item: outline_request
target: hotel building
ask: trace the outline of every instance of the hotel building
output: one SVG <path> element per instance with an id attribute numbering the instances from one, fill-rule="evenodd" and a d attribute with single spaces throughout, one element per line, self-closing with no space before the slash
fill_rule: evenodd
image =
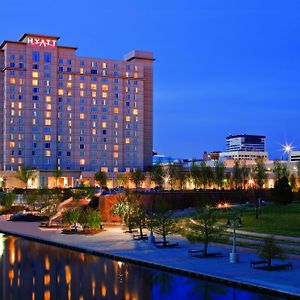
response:
<path id="1" fill-rule="evenodd" d="M 59 169 L 65 171 L 94 172 L 100 170 L 107 172 L 127 172 L 137 168 L 145 170 L 152 165 L 152 100 L 153 52 L 132 51 L 121 60 L 81 57 L 77 56 L 75 47 L 59 45 L 59 37 L 30 34 L 24 34 L 19 41 L 4 41 L 0 47 L 0 104 L 0 170 L 15 170 L 21 165 L 42 171 L 49 171 Z"/>

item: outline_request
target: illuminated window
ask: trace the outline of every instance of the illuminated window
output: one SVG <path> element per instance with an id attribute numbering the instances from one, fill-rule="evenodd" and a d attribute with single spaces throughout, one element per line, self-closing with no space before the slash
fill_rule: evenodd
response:
<path id="1" fill-rule="evenodd" d="M 46 104 L 46 106 L 45 106 L 47 110 L 51 110 L 52 106 L 51 104 Z"/>
<path id="2" fill-rule="evenodd" d="M 45 156 L 48 157 L 52 156 L 51 155 L 51 151 L 50 150 L 46 150 L 45 152 Z"/>
<path id="3" fill-rule="evenodd" d="M 46 118 L 50 118 L 51 117 L 51 113 L 52 112 L 49 111 L 45 112 L 45 116 Z"/>
<path id="4" fill-rule="evenodd" d="M 67 93 L 67 96 L 72 96 L 72 91 L 69 90 Z"/>
<path id="5" fill-rule="evenodd" d="M 61 135 L 58 135 L 57 137 L 57 141 L 59 141 L 60 143 L 61 139 Z"/>
<path id="6" fill-rule="evenodd" d="M 138 88 L 136 86 L 135 91 L 135 93 L 138 93 Z"/>
<path id="7" fill-rule="evenodd" d="M 97 96 L 97 92 L 96 91 L 92 91 L 92 97 L 96 97 Z"/>
<path id="8" fill-rule="evenodd" d="M 129 144 L 130 142 L 130 138 L 126 138 L 125 141 L 126 144 Z"/>
<path id="9" fill-rule="evenodd" d="M 72 79 L 72 75 L 68 75 L 68 80 L 71 81 Z"/>
<path id="10" fill-rule="evenodd" d="M 103 69 L 107 68 L 107 65 L 104 61 L 102 64 L 102 68 L 105 68 Z"/>
<path id="11" fill-rule="evenodd" d="M 138 66 L 136 64 L 134 67 L 134 71 L 138 71 Z"/>
<path id="12" fill-rule="evenodd" d="M 118 151 L 119 150 L 119 146 L 118 145 L 114 145 L 114 151 Z"/>
<path id="13" fill-rule="evenodd" d="M 15 78 L 10 78 L 10 84 L 15 84 Z"/>
<path id="14" fill-rule="evenodd" d="M 118 152 L 114 152 L 113 156 L 114 158 L 118 158 Z"/>
<path id="15" fill-rule="evenodd" d="M 19 85 L 23 85 L 24 81 L 21 77 L 19 80 Z"/>
<path id="16" fill-rule="evenodd" d="M 15 158 L 13 157 L 11 157 L 10 160 L 11 163 L 15 163 Z"/>
<path id="17" fill-rule="evenodd" d="M 125 118 L 127 122 L 130 122 L 130 116 L 126 116 L 126 118 Z"/>
<path id="18" fill-rule="evenodd" d="M 15 142 L 11 141 L 10 142 L 9 144 L 10 148 L 14 148 L 15 146 Z"/>
<path id="19" fill-rule="evenodd" d="M 72 125 L 72 121 L 70 119 L 68 122 L 68 126 L 71 127 Z"/>
<path id="20" fill-rule="evenodd" d="M 45 119 L 45 125 L 50 126 L 51 124 L 51 120 L 49 119 Z"/>
<path id="21" fill-rule="evenodd" d="M 58 95 L 64 95 L 64 93 L 63 89 L 58 89 Z"/>
<path id="22" fill-rule="evenodd" d="M 84 68 L 80 68 L 80 74 L 84 74 Z"/>
<path id="23" fill-rule="evenodd" d="M 92 129 L 92 135 L 96 135 L 97 134 L 97 130 L 96 129 Z"/>
<path id="24" fill-rule="evenodd" d="M 84 119 L 85 118 L 85 114 L 84 113 L 80 113 L 80 119 Z"/>
<path id="25" fill-rule="evenodd" d="M 84 165 L 85 164 L 85 160 L 84 159 L 80 159 L 80 165 Z"/>
<path id="26" fill-rule="evenodd" d="M 67 107 L 67 111 L 71 111 L 72 109 L 71 105 L 68 105 Z"/>
<path id="27" fill-rule="evenodd" d="M 34 79 L 36 80 L 32 80 L 32 85 L 34 86 L 38 86 L 38 80 Z"/>
<path id="28" fill-rule="evenodd" d="M 118 107 L 114 107 L 114 113 L 117 113 L 115 114 L 119 113 L 119 108 Z"/>
<path id="29" fill-rule="evenodd" d="M 133 109 L 133 113 L 134 115 L 138 115 L 138 109 Z"/>
<path id="30" fill-rule="evenodd" d="M 35 125 L 36 125 L 36 119 L 32 119 L 32 124 Z"/>
<path id="31" fill-rule="evenodd" d="M 118 173 L 118 168 L 116 167 L 113 169 L 115 173 Z"/>
<path id="32" fill-rule="evenodd" d="M 118 122 L 115 122 L 115 128 L 118 128 Z"/>
<path id="33" fill-rule="evenodd" d="M 125 77 L 129 77 L 129 73 L 127 71 L 125 74 Z"/>
<path id="34" fill-rule="evenodd" d="M 67 83 L 67 88 L 72 88 L 72 83 L 70 82 Z"/>
<path id="35" fill-rule="evenodd" d="M 93 121 L 92 123 L 92 127 L 96 127 L 96 121 Z"/>
<path id="36" fill-rule="evenodd" d="M 45 135 L 44 138 L 45 141 L 51 141 L 51 135 Z"/>
<path id="37" fill-rule="evenodd" d="M 108 172 L 108 168 L 106 167 L 101 167 L 101 172 L 103 172 L 107 173 Z"/>
<path id="38" fill-rule="evenodd" d="M 23 161 L 22 158 L 18 158 L 18 163 L 21 164 L 22 164 Z"/>
<path id="39" fill-rule="evenodd" d="M 92 90 L 96 90 L 97 88 L 97 84 L 91 84 L 91 88 Z"/>
<path id="40" fill-rule="evenodd" d="M 38 78 L 39 76 L 38 72 L 32 72 L 32 77 L 34 78 Z"/>
<path id="41" fill-rule="evenodd" d="M 22 103 L 20 101 L 18 104 L 18 108 L 21 109 L 22 109 Z"/>
<path id="42" fill-rule="evenodd" d="M 46 96 L 46 102 L 51 102 L 51 96 Z"/>
<path id="43" fill-rule="evenodd" d="M 108 91 L 108 85 L 102 85 L 102 91 Z"/>
<path id="44" fill-rule="evenodd" d="M 107 123 L 106 122 L 102 122 L 102 128 L 106 128 L 107 127 Z"/>
<path id="45" fill-rule="evenodd" d="M 138 78 L 138 73 L 135 72 L 134 74 L 134 78 Z"/>
<path id="46" fill-rule="evenodd" d="M 80 96 L 84 96 L 84 91 L 82 90 L 80 90 Z"/>
<path id="47" fill-rule="evenodd" d="M 107 98 L 107 92 L 102 92 L 102 98 Z"/>
<path id="48" fill-rule="evenodd" d="M 84 83 L 80 83 L 80 89 L 84 89 Z"/>

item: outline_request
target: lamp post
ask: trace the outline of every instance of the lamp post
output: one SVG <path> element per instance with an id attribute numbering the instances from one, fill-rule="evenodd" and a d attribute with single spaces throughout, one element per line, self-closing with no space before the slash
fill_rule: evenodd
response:
<path id="1" fill-rule="evenodd" d="M 236 213 L 234 210 L 233 215 L 233 229 L 232 246 L 232 252 L 230 254 L 230 263 L 238 263 L 239 261 L 239 254 L 237 253 L 236 246 Z"/>

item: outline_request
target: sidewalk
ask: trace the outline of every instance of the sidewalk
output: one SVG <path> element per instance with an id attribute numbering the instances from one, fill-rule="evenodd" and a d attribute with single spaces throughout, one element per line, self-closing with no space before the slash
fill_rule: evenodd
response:
<path id="1" fill-rule="evenodd" d="M 229 256 L 230 248 L 213 246 L 209 247 L 209 251 L 221 251 L 223 256 L 219 258 L 210 258 L 204 259 L 192 257 L 188 254 L 188 249 L 199 247 L 192 245 L 182 237 L 178 236 L 170 237 L 169 240 L 179 242 L 180 246 L 179 248 L 160 249 L 156 248 L 147 241 L 133 241 L 131 234 L 124 234 L 120 227 L 111 227 L 100 233 L 92 236 L 74 235 L 65 235 L 56 230 L 41 231 L 37 223 L 17 222 L 10 222 L 0 221 L 0 232 L 10 233 L 32 238 L 47 242 L 48 241 L 56 244 L 73 247 L 79 250 L 87 251 L 94 253 L 105 254 L 116 259 L 126 259 L 130 261 L 136 261 L 149 266 L 158 266 L 166 268 L 170 270 L 184 271 L 190 274 L 196 274 L 201 275 L 209 279 L 209 277 L 217 278 L 223 282 L 258 287 L 265 289 L 269 289 L 288 294 L 294 297 L 300 297 L 300 260 L 291 260 L 294 266 L 294 270 L 285 270 L 273 272 L 251 269 L 250 264 L 251 260 L 256 259 L 256 255 L 251 253 L 241 253 L 240 258 L 240 264 L 229 264 Z"/>

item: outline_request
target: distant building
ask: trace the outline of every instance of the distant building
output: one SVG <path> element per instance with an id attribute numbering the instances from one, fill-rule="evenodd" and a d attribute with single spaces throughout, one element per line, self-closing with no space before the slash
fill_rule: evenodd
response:
<path id="1" fill-rule="evenodd" d="M 205 151 L 203 154 L 203 159 L 204 161 L 208 161 L 212 160 L 215 161 L 219 160 L 220 155 L 220 151 L 216 151 L 208 152 Z"/>
<path id="2" fill-rule="evenodd" d="M 226 150 L 227 152 L 236 151 L 246 151 L 265 152 L 266 150 L 266 145 L 265 136 L 257 135 L 250 135 L 242 134 L 240 135 L 229 135 L 226 139 Z"/>
<path id="3" fill-rule="evenodd" d="M 291 151 L 290 154 L 289 159 L 291 162 L 295 162 L 300 161 L 300 150 L 298 151 Z"/>
<path id="4" fill-rule="evenodd" d="M 254 161 L 256 159 L 261 157 L 262 158 L 266 160 L 268 159 L 268 154 L 267 152 L 251 151 L 232 151 L 228 152 L 221 152 L 220 155 L 220 160 L 242 160 L 246 161 L 250 160 Z"/>

